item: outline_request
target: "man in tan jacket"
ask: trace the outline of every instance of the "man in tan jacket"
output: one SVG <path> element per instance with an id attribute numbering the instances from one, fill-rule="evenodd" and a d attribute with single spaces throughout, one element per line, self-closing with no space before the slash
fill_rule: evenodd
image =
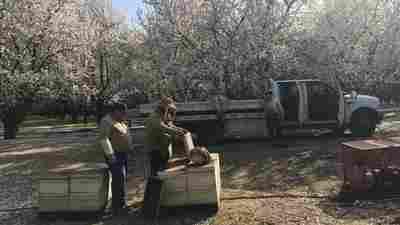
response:
<path id="1" fill-rule="evenodd" d="M 127 164 L 128 158 L 127 152 L 132 148 L 131 140 L 128 127 L 126 121 L 127 113 L 126 115 L 127 108 L 125 104 L 116 103 L 112 105 L 111 112 L 102 118 L 99 128 L 99 141 L 105 157 L 106 162 L 108 165 L 112 175 L 112 207 L 114 212 L 118 213 L 127 208 L 126 199 Z"/>

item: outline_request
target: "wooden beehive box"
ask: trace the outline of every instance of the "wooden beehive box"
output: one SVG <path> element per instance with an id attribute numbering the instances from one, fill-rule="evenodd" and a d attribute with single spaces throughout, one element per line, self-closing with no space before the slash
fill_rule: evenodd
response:
<path id="1" fill-rule="evenodd" d="M 213 205 L 219 208 L 220 204 L 220 197 L 221 183 L 220 172 L 219 155 L 214 153 L 210 155 L 212 159 L 209 164 L 199 167 L 178 166 L 158 173 L 158 177 L 164 181 L 161 197 L 161 206 L 173 206 L 196 205 Z"/>
<path id="2" fill-rule="evenodd" d="M 71 212 L 78 211 L 99 211 L 104 209 L 110 196 L 110 180 L 106 164 L 100 163 L 95 163 L 91 164 L 85 163 L 78 163 L 66 166 L 66 165 L 50 170 L 45 174 L 41 174 L 38 178 L 38 200 L 39 212 L 58 212 L 67 211 Z"/>
<path id="3" fill-rule="evenodd" d="M 357 141 L 353 141 L 347 142 L 342 143 L 341 159 L 344 164 L 344 167 L 356 165 L 363 165 L 371 167 L 382 167 L 384 162 L 384 157 L 385 151 L 389 150 L 392 146 L 391 142 L 380 140 L 361 140 Z"/>
<path id="4" fill-rule="evenodd" d="M 386 157 L 387 158 L 386 161 L 387 166 L 395 167 L 400 168 L 400 137 L 390 137 L 389 136 L 388 141 L 392 142 L 392 148 L 387 152 Z"/>
<path id="5" fill-rule="evenodd" d="M 391 152 L 396 147 L 393 142 L 386 140 L 371 140 L 365 140 L 353 141 L 342 143 L 342 147 L 339 156 L 339 163 L 342 163 L 344 184 L 352 189 L 357 190 L 366 190 L 369 188 L 367 183 L 366 175 L 368 171 L 381 172 L 387 167 Z"/>

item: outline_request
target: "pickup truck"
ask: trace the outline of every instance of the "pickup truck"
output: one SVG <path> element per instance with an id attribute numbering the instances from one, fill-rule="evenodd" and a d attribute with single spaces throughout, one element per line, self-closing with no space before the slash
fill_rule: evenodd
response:
<path id="1" fill-rule="evenodd" d="M 369 136 L 374 133 L 376 125 L 380 123 L 383 117 L 381 110 L 381 101 L 376 97 L 358 94 L 354 92 L 348 93 L 343 92 L 340 85 L 313 79 L 305 80 L 282 80 L 278 81 L 270 80 L 268 86 L 268 93 L 278 100 L 283 110 L 280 125 L 282 129 L 323 128 L 331 129 L 338 133 L 343 133 L 348 127 L 355 136 Z M 266 138 L 270 136 L 265 110 L 266 96 L 258 99 L 244 100 L 230 100 L 218 94 L 208 101 L 177 103 L 176 123 L 196 133 L 202 143 L 209 143 L 228 138 Z M 139 105 L 139 117 L 145 117 L 154 110 L 156 103 Z"/>
<path id="2" fill-rule="evenodd" d="M 369 136 L 373 134 L 377 125 L 382 121 L 383 117 L 380 100 L 376 97 L 358 94 L 354 91 L 347 93 L 343 92 L 340 85 L 332 85 L 329 83 L 318 80 L 289 80 L 285 81 L 271 81 L 271 89 L 272 93 L 279 101 L 283 107 L 284 115 L 283 127 L 303 127 L 330 128 L 342 134 L 345 129 L 349 128 L 354 136 Z"/>

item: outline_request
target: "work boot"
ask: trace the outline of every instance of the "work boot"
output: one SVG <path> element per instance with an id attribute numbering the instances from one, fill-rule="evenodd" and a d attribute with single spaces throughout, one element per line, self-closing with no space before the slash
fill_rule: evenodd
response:
<path id="1" fill-rule="evenodd" d="M 113 213 L 111 213 L 115 216 L 122 216 L 127 215 L 129 210 L 128 207 L 124 207 L 126 208 L 117 208 L 113 209 Z"/>
<path id="2" fill-rule="evenodd" d="M 126 215 L 128 213 L 129 209 L 128 205 L 125 203 L 124 202 L 121 206 L 115 207 L 112 208 L 113 215 L 119 216 L 120 215 Z"/>

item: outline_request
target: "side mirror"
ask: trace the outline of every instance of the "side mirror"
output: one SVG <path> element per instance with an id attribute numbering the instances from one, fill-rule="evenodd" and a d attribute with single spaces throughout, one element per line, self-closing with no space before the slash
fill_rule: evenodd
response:
<path id="1" fill-rule="evenodd" d="M 351 90 L 351 99 L 356 99 L 358 94 L 357 93 L 357 92 L 353 90 L 352 92 Z"/>

